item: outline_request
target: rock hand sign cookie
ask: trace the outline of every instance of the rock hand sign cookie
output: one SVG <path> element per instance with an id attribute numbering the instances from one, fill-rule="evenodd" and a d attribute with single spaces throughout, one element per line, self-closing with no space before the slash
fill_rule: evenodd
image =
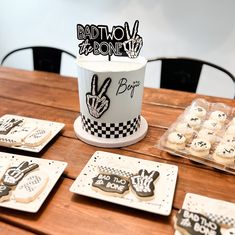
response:
<path id="1" fill-rule="evenodd" d="M 81 41 L 78 46 L 79 48 L 79 54 L 87 56 L 91 53 L 94 55 L 98 55 L 109 56 L 109 59 L 112 55 L 119 56 L 127 56 L 130 58 L 137 58 L 143 45 L 143 39 L 138 33 L 139 22 L 140 21 L 136 20 L 133 27 L 132 34 L 130 31 L 129 24 L 125 21 L 124 27 L 119 25 L 117 26 L 113 26 L 111 32 L 107 25 L 92 25 L 94 24 L 88 25 L 88 24 L 84 26 L 80 24 L 77 24 L 77 39 Z"/>
<path id="2" fill-rule="evenodd" d="M 98 91 L 98 77 L 95 73 L 92 78 L 91 85 L 91 92 L 88 92 L 86 95 L 86 99 L 87 107 L 89 111 L 90 115 L 96 118 L 100 118 L 109 107 L 110 101 L 109 97 L 106 94 L 111 82 L 111 78 L 107 78 L 103 83 L 100 89 Z"/>

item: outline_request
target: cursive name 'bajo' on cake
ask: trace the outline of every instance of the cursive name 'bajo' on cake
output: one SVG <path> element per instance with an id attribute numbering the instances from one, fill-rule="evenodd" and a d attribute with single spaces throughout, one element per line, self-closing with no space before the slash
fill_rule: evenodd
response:
<path id="1" fill-rule="evenodd" d="M 129 91 L 130 93 L 130 94 L 131 99 L 134 95 L 134 92 L 136 87 L 140 86 L 140 81 L 133 81 L 131 85 L 131 82 L 129 85 L 126 78 L 121 78 L 118 83 L 119 84 L 116 92 L 116 96 L 118 95 Z"/>

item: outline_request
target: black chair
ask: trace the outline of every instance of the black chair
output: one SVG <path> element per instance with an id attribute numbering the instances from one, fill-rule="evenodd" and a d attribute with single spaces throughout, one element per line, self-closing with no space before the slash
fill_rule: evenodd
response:
<path id="1" fill-rule="evenodd" d="M 161 61 L 161 68 L 160 87 L 163 88 L 176 90 L 192 92 L 196 93 L 199 80 L 201 72 L 203 65 L 209 66 L 219 70 L 225 73 L 228 77 L 232 79 L 235 89 L 235 77 L 230 72 L 223 68 L 219 66 L 212 63 L 201 60 L 190 58 L 179 57 L 173 58 L 168 58 L 162 57 L 160 58 L 156 58 L 148 59 L 148 63 L 156 61 Z M 235 99 L 235 93 L 234 96 Z"/>
<path id="2" fill-rule="evenodd" d="M 28 46 L 30 47 L 25 47 L 14 50 L 5 55 L 1 62 L 1 65 L 4 65 L 4 63 L 8 57 L 17 52 L 25 50 L 29 50 L 31 49 L 33 53 L 33 62 L 34 70 L 44 71 L 49 72 L 60 73 L 61 65 L 61 58 L 63 53 L 68 55 L 74 58 L 75 60 L 76 56 L 71 53 L 61 49 L 51 47 L 39 46 Z"/>

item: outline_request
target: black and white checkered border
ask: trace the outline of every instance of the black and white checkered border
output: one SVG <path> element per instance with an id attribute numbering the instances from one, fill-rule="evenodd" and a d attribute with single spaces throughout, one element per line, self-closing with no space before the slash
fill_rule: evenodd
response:
<path id="1" fill-rule="evenodd" d="M 221 225 L 226 225 L 230 227 L 231 227 L 235 226 L 235 220 L 233 218 L 225 216 L 215 214 L 209 213 L 208 212 L 207 217 L 210 219 L 214 222 L 215 222 Z"/>
<path id="2" fill-rule="evenodd" d="M 99 172 L 104 174 L 115 175 L 126 178 L 131 178 L 129 177 L 133 176 L 133 173 L 126 171 L 114 168 L 103 166 L 98 166 L 98 168 Z"/>
<path id="3" fill-rule="evenodd" d="M 119 138 L 126 137 L 135 133 L 138 129 L 140 125 L 140 115 L 126 122 L 116 123 L 101 123 L 97 121 L 94 121 L 88 118 L 87 118 L 83 115 L 81 115 L 82 124 L 82 128 L 87 132 L 90 134 L 98 137 L 111 139 L 112 138 Z"/>

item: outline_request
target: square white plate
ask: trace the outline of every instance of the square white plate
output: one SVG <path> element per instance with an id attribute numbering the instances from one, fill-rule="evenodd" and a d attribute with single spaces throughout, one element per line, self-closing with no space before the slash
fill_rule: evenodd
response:
<path id="1" fill-rule="evenodd" d="M 211 198 L 204 196 L 199 195 L 197 194 L 187 193 L 184 200 L 182 208 L 190 211 L 193 212 L 202 214 L 216 222 L 220 222 L 223 221 L 232 227 L 235 227 L 235 204 L 225 201 Z M 177 231 L 175 231 L 175 235 L 180 235 L 182 234 Z"/>
<path id="2" fill-rule="evenodd" d="M 171 211 L 176 183 L 178 170 L 178 167 L 174 165 L 166 164 L 152 161 L 144 160 L 126 156 L 99 151 L 97 151 L 90 159 L 84 168 L 71 186 L 70 191 L 74 193 L 110 202 L 125 206 L 134 208 L 158 214 L 165 215 L 169 215 Z M 118 171 L 124 171 L 131 174 L 137 174 L 140 169 L 145 169 L 149 172 L 154 170 L 159 172 L 160 174 L 159 178 L 155 181 L 155 185 L 154 198 L 148 201 L 139 199 L 135 196 L 131 190 L 126 194 L 121 197 L 105 194 L 103 194 L 92 189 L 92 178 L 96 177 L 99 173 L 99 168 L 102 167 L 112 168 Z"/>
<path id="3" fill-rule="evenodd" d="M 56 135 L 62 130 L 65 125 L 64 123 L 56 122 L 32 118 L 22 116 L 7 114 L 1 117 L 2 118 L 10 118 L 14 117 L 16 118 L 23 119 L 24 121 L 32 123 L 32 125 L 34 125 L 39 128 L 42 127 L 50 131 L 51 132 L 49 137 L 41 144 L 40 145 L 31 147 L 32 146 L 23 146 L 25 145 L 17 146 L 12 146 L 8 148 L 11 148 L 18 149 L 26 151 L 35 152 L 40 152 Z M 1 142 L 0 144 L 1 146 Z"/>
<path id="4" fill-rule="evenodd" d="M 30 163 L 35 163 L 39 165 L 39 167 L 32 171 L 37 171 L 35 170 L 39 169 L 47 173 L 49 179 L 45 187 L 38 197 L 33 201 L 28 203 L 24 203 L 16 202 L 13 198 L 13 197 L 8 201 L 0 202 L 0 207 L 4 207 L 33 213 L 37 212 L 49 194 L 67 166 L 67 162 L 58 161 L 43 159 L 39 159 L 31 157 L 20 155 L 11 154 L 0 152 L 0 161 L 5 162 L 10 162 L 10 167 L 14 166 L 18 166 L 21 162 L 26 161 Z M 12 195 L 14 194 L 14 190 L 13 189 Z"/>

